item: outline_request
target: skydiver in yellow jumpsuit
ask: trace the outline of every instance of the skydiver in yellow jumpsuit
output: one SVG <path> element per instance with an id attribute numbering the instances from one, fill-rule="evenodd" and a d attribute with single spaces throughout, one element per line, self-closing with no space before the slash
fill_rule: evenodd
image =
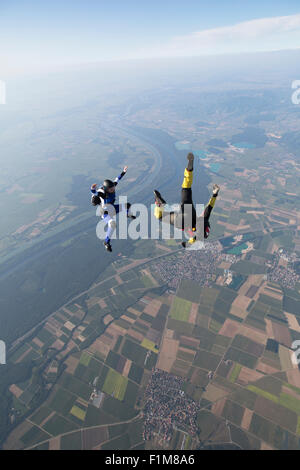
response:
<path id="1" fill-rule="evenodd" d="M 182 246 L 185 247 L 191 245 L 196 242 L 197 218 L 192 198 L 193 170 L 194 155 L 190 152 L 187 156 L 188 164 L 184 171 L 184 176 L 181 189 L 181 197 L 180 212 L 172 212 L 164 213 L 164 207 L 166 203 L 158 191 L 154 189 L 155 201 L 155 205 L 154 214 L 156 218 L 188 232 L 190 236 L 188 242 L 182 242 Z M 213 184 L 213 193 L 203 213 L 204 223 L 204 238 L 208 237 L 210 229 L 209 219 L 217 197 L 219 192 L 220 188 L 217 184 Z"/>

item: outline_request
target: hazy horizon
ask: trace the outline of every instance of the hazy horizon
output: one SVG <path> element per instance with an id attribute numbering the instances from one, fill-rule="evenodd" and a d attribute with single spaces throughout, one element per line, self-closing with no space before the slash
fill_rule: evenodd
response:
<path id="1" fill-rule="evenodd" d="M 149 4 L 141 4 L 135 0 L 115 1 L 113 5 L 109 5 L 100 0 L 53 2 L 37 2 L 33 0 L 12 0 L 0 4 L 0 40 L 3 45 L 0 55 L 0 78 L 13 74 L 39 73 L 67 66 L 78 66 L 82 64 L 117 61 L 212 56 L 217 57 L 235 54 L 266 52 L 284 50 L 300 50 L 300 22 L 299 3 L 294 0 L 285 2 L 268 0 L 252 1 L 251 5 L 230 0 L 225 3 L 220 0 L 212 0 L 209 4 L 193 0 L 185 2 L 167 0 L 162 3 L 155 0 Z"/>

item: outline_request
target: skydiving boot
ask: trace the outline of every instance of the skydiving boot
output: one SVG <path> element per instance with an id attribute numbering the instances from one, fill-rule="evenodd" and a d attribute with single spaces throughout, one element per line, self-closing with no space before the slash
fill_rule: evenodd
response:
<path id="1" fill-rule="evenodd" d="M 188 153 L 187 158 L 188 162 L 187 169 L 189 171 L 193 171 L 193 167 L 194 157 L 193 153 Z"/>
<path id="2" fill-rule="evenodd" d="M 220 188 L 221 187 L 216 184 L 214 184 L 213 187 L 213 196 L 216 197 L 217 197 L 220 189 Z"/>
<path id="3" fill-rule="evenodd" d="M 154 190 L 155 199 L 155 203 L 154 214 L 155 218 L 161 220 L 163 216 L 164 211 L 164 207 L 166 203 L 166 201 L 164 200 L 159 192 L 160 191 Z"/>
<path id="4" fill-rule="evenodd" d="M 108 252 L 112 252 L 112 248 L 109 240 L 108 242 L 104 241 L 104 245 L 106 249 Z"/>
<path id="5" fill-rule="evenodd" d="M 155 190 L 152 192 L 154 192 L 155 198 L 155 204 L 159 206 L 167 204 L 166 203 L 166 202 L 162 197 L 159 191 Z"/>

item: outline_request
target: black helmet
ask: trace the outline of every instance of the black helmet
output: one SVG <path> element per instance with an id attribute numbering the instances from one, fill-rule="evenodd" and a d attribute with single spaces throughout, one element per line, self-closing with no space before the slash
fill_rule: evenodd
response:
<path id="1" fill-rule="evenodd" d="M 115 185 L 111 180 L 105 179 L 107 180 L 104 180 L 103 184 L 103 188 L 106 190 L 111 188 L 115 186 Z"/>
<path id="2" fill-rule="evenodd" d="M 92 205 L 97 206 L 95 205 L 99 205 L 101 204 L 100 197 L 97 195 L 93 195 L 91 199 L 91 201 Z"/>

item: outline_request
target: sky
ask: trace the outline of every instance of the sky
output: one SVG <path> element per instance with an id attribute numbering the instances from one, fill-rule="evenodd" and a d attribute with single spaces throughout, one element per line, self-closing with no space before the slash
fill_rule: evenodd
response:
<path id="1" fill-rule="evenodd" d="M 19 73 L 93 62 L 172 57 L 184 57 L 293 49 L 300 48 L 300 0 L 138 0 L 0 0 L 0 76 L 12 72 Z"/>

